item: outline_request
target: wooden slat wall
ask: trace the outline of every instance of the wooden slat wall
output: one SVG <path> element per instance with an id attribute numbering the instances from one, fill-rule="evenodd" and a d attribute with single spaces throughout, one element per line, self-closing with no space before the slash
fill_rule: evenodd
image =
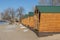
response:
<path id="1" fill-rule="evenodd" d="M 32 28 L 36 25 L 33 24 L 35 24 L 34 20 L 34 16 L 30 16 L 32 17 L 29 17 L 29 27 L 33 27 Z"/>
<path id="2" fill-rule="evenodd" d="M 60 13 L 41 13 L 41 17 L 40 21 L 39 32 L 60 32 Z"/>
<path id="3" fill-rule="evenodd" d="M 24 18 L 23 20 L 22 18 L 22 23 L 27 26 L 29 25 L 29 18 Z"/>
<path id="4" fill-rule="evenodd" d="M 33 16 L 26 18 L 22 19 L 22 23 L 27 26 L 29 25 L 29 27 L 33 27 L 31 28 L 35 27 L 34 16 Z"/>

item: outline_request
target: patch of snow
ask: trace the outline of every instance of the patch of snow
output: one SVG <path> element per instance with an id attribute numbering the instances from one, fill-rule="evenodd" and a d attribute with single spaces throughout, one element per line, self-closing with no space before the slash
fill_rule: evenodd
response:
<path id="1" fill-rule="evenodd" d="M 26 32 L 30 29 L 24 29 L 26 30 L 22 30 L 25 32 Z"/>
<path id="2" fill-rule="evenodd" d="M 26 28 L 26 27 L 21 24 L 18 26 L 23 29 Z"/>
<path id="3" fill-rule="evenodd" d="M 29 29 L 23 25 L 21 23 L 19 26 L 22 30 L 23 28 L 23 32 L 27 32 Z"/>

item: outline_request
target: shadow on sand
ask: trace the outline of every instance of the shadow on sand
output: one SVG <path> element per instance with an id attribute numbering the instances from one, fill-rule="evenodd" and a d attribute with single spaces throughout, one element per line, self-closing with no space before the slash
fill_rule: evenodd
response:
<path id="1" fill-rule="evenodd" d="M 60 34 L 60 32 L 38 32 L 38 30 L 36 30 L 29 28 L 30 29 L 34 32 L 35 32 L 35 33 L 38 37 L 42 37 L 51 36 L 58 34 Z"/>
<path id="2" fill-rule="evenodd" d="M 38 37 L 42 37 L 51 36 L 58 34 L 60 34 L 60 32 L 39 32 L 35 30 L 32 31 L 35 32 Z"/>

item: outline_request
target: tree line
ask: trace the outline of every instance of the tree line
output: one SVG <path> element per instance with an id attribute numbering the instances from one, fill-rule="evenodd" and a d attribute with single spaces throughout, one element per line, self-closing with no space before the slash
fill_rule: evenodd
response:
<path id="1" fill-rule="evenodd" d="M 22 7 L 20 7 L 16 10 L 15 10 L 12 8 L 8 8 L 3 12 L 1 12 L 1 14 L 2 18 L 1 16 L 2 20 L 10 21 L 8 22 L 14 23 L 16 21 L 21 22 L 22 17 L 23 19 L 24 13 L 24 8 Z"/>

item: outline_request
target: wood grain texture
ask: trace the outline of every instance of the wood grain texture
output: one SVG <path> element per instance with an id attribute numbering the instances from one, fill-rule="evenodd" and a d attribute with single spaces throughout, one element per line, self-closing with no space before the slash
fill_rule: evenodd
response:
<path id="1" fill-rule="evenodd" d="M 45 14 L 47 13 L 42 13 L 41 16 L 40 24 L 39 28 L 39 32 L 60 32 L 60 13 L 49 13 Z"/>

